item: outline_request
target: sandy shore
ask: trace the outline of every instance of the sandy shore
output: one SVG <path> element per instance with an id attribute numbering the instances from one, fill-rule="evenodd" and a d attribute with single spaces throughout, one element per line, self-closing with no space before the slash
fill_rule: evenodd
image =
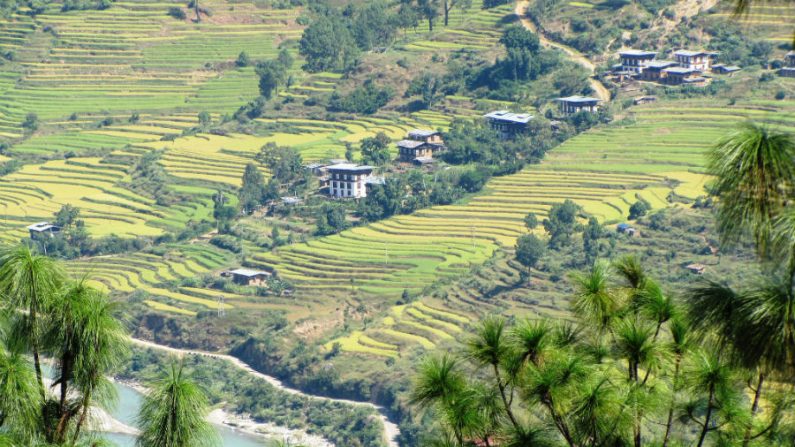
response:
<path id="1" fill-rule="evenodd" d="M 243 433 L 269 440 L 277 439 L 286 441 L 291 445 L 300 445 L 308 447 L 336 447 L 331 443 L 319 436 L 311 435 L 300 430 L 295 430 L 269 423 L 257 423 L 248 416 L 231 413 L 221 408 L 209 412 L 208 419 L 209 422 L 217 426 L 222 426 L 237 430 Z M 142 394 L 146 394 L 147 388 L 139 382 L 127 380 L 118 380 L 118 382 Z"/>
<path id="2" fill-rule="evenodd" d="M 222 409 L 213 410 L 209 415 L 208 419 L 212 424 L 226 426 L 250 435 L 266 437 L 270 439 L 284 440 L 290 445 L 300 445 L 308 447 L 333 447 L 335 446 L 320 436 L 311 435 L 299 430 L 294 430 L 269 423 L 258 423 L 254 421 L 248 416 L 235 414 L 231 414 Z"/>

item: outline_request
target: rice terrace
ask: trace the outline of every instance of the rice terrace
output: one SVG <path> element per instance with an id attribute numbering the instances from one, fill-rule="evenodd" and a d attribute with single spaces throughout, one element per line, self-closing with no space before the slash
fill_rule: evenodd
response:
<path id="1" fill-rule="evenodd" d="M 795 408 L 784 390 L 793 380 L 795 349 L 785 332 L 795 324 L 782 310 L 795 301 L 793 258 L 791 203 L 795 169 L 795 3 L 717 0 L 365 0 L 0 0 L 0 387 L 11 390 L 16 371 L 41 386 L 41 400 L 0 396 L 0 445 L 85 445 L 96 436 L 119 446 L 405 446 L 793 445 Z M 72 336 L 80 331 L 78 298 L 111 314 L 125 349 L 88 373 Z M 168 380 L 196 389 L 194 428 L 159 444 L 154 408 L 166 408 Z M 82 377 L 111 378 L 122 397 L 118 408 L 91 396 L 98 384 Z M 42 410 L 21 429 L 19 402 L 60 409 L 57 418 Z"/>

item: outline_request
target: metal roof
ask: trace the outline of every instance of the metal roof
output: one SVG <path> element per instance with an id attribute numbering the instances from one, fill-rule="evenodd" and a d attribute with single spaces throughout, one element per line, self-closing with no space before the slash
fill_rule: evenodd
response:
<path id="1" fill-rule="evenodd" d="M 269 272 L 245 268 L 239 268 L 237 269 L 231 270 L 227 273 L 229 273 L 242 276 L 251 277 L 262 275 L 270 276 L 272 274 Z"/>
<path id="2" fill-rule="evenodd" d="M 677 62 L 668 60 L 661 60 L 657 61 L 653 61 L 648 63 L 647 68 L 666 68 L 677 64 Z"/>
<path id="3" fill-rule="evenodd" d="M 619 53 L 620 56 L 625 56 L 646 57 L 654 57 L 659 53 L 652 51 L 638 50 L 632 49 L 621 51 Z"/>
<path id="4" fill-rule="evenodd" d="M 409 138 L 425 138 L 433 136 L 439 134 L 439 132 L 434 130 L 426 129 L 413 129 L 408 134 Z"/>
<path id="5" fill-rule="evenodd" d="M 497 111 L 493 111 L 483 116 L 490 119 L 491 119 L 516 123 L 522 124 L 526 124 L 533 119 L 533 115 L 527 114 L 519 114 L 507 111 L 508 110 L 501 110 Z"/>
<path id="6" fill-rule="evenodd" d="M 557 101 L 564 102 L 580 103 L 601 102 L 601 99 L 596 98 L 592 97 L 588 97 L 577 95 L 573 95 L 575 96 L 571 96 L 563 98 L 558 98 Z"/>
<path id="7" fill-rule="evenodd" d="M 40 222 L 27 226 L 27 229 L 31 231 L 41 232 L 49 230 L 60 230 L 60 227 L 57 226 L 48 222 Z"/>
<path id="8" fill-rule="evenodd" d="M 678 50 L 674 52 L 674 55 L 688 57 L 703 55 L 709 56 L 716 55 L 719 53 L 708 51 L 702 51 L 682 50 Z"/>
<path id="9" fill-rule="evenodd" d="M 663 71 L 669 72 L 667 73 L 686 74 L 697 73 L 701 73 L 701 71 L 700 70 L 684 67 L 669 67 L 671 68 L 667 68 Z"/>
<path id="10" fill-rule="evenodd" d="M 402 140 L 397 143 L 398 148 L 399 147 L 411 149 L 412 149 L 425 145 L 426 143 L 422 141 L 408 140 Z"/>
<path id="11" fill-rule="evenodd" d="M 349 171 L 351 172 L 370 171 L 374 170 L 372 166 L 364 165 L 358 165 L 347 163 L 341 163 L 326 167 L 330 171 Z"/>

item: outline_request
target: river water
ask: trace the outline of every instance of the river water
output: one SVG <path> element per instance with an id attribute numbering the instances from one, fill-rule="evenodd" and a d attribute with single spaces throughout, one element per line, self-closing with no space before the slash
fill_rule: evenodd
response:
<path id="1" fill-rule="evenodd" d="M 118 393 L 118 404 L 114 410 L 108 412 L 117 420 L 129 426 L 136 427 L 135 419 L 142 402 L 143 396 L 135 390 L 125 385 L 116 382 L 115 386 Z M 262 447 L 266 445 L 266 441 L 234 430 L 228 427 L 216 427 L 224 447 Z M 128 435 L 112 434 L 104 434 L 105 438 L 112 441 L 119 447 L 133 447 L 135 442 L 135 438 Z"/>
<path id="2" fill-rule="evenodd" d="M 136 427 L 136 417 L 142 404 L 143 397 L 139 392 L 128 386 L 117 382 L 113 382 L 118 395 L 118 403 L 115 408 L 107 412 L 115 419 L 131 427 Z M 262 447 L 267 445 L 267 440 L 240 432 L 225 426 L 215 426 L 224 447 Z M 107 433 L 102 436 L 120 447 L 135 447 L 135 436 L 112 433 Z M 49 377 L 53 376 L 52 368 L 45 364 L 43 368 L 44 376 Z"/>

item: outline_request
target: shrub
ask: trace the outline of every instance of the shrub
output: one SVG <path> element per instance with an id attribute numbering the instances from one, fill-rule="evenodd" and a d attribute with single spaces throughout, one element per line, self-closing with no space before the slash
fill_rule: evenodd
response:
<path id="1" fill-rule="evenodd" d="M 181 8 L 177 7 L 170 7 L 168 10 L 167 14 L 172 17 L 178 20 L 185 20 L 187 16 L 186 15 L 186 14 Z"/>

